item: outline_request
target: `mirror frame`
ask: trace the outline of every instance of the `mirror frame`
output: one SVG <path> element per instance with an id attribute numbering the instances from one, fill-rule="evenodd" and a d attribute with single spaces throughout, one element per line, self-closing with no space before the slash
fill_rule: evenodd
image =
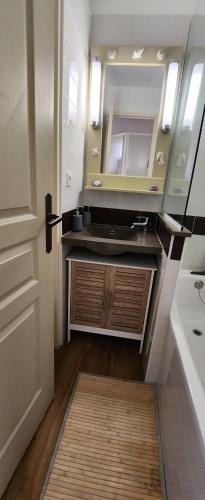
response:
<path id="1" fill-rule="evenodd" d="M 149 195 L 163 195 L 165 179 L 167 174 L 170 150 L 173 134 L 173 127 L 179 90 L 182 68 L 183 48 L 178 46 L 160 47 L 162 46 L 144 46 L 141 58 L 133 60 L 132 55 L 135 50 L 139 50 L 134 46 L 92 46 L 90 56 L 90 68 L 93 59 L 97 57 L 101 61 L 102 65 L 101 95 L 100 112 L 100 126 L 94 129 L 89 122 L 89 114 L 91 97 L 89 90 L 89 98 L 88 118 L 86 139 L 85 164 L 84 189 L 97 190 L 131 192 L 145 193 Z M 153 166 L 152 169 L 153 173 L 152 177 L 112 175 L 105 173 L 101 173 L 101 155 L 102 141 L 103 119 L 104 95 L 106 68 L 108 66 L 156 66 L 163 67 L 164 71 L 160 108 L 158 116 Z M 164 133 L 161 128 L 164 105 L 167 77 L 169 64 L 174 61 L 178 61 L 179 67 L 172 126 L 168 133 Z M 164 165 L 160 166 L 156 157 L 158 152 L 164 152 Z M 112 51 L 116 49 L 116 56 L 114 60 L 109 59 L 108 54 L 108 50 Z M 159 60 L 157 55 L 160 50 L 163 55 L 163 59 Z M 158 190 L 151 190 L 157 186 Z M 91 88 L 91 77 L 89 89 Z"/>

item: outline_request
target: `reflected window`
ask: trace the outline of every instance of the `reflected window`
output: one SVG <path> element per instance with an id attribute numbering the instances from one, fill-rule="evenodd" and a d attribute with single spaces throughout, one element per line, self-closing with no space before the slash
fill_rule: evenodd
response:
<path id="1" fill-rule="evenodd" d="M 132 117 L 113 116 L 111 142 L 110 154 L 108 168 L 108 173 L 114 175 L 143 176 L 147 176 L 147 172 L 149 165 L 150 156 L 154 123 L 153 119 L 136 118 Z"/>
<path id="2" fill-rule="evenodd" d="M 194 65 L 193 69 L 190 83 L 189 88 L 187 101 L 185 111 L 183 123 L 183 127 L 188 127 L 191 131 L 193 124 L 193 123 L 195 116 L 197 105 L 199 95 L 202 79 L 204 68 L 204 64 L 200 63 Z"/>

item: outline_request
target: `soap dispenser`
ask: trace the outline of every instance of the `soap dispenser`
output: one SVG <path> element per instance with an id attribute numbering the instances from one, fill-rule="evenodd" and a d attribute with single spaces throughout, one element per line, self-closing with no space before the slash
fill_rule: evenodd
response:
<path id="1" fill-rule="evenodd" d="M 83 228 L 83 217 L 81 213 L 80 212 L 80 207 L 78 207 L 75 212 L 72 216 L 72 231 L 76 232 L 80 232 Z"/>
<path id="2" fill-rule="evenodd" d="M 85 227 L 86 227 L 86 226 L 91 224 L 91 213 L 89 207 L 84 207 L 83 216 L 83 223 Z"/>

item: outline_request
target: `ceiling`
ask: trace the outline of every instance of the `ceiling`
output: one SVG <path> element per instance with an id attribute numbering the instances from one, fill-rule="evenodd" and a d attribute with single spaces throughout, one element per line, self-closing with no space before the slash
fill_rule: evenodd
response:
<path id="1" fill-rule="evenodd" d="M 118 15 L 184 15 L 192 15 L 194 12 L 196 7 L 200 0 L 172 0 L 171 2 L 167 2 L 163 0 L 105 0 L 90 0 L 91 10 L 92 14 L 97 15 Z"/>

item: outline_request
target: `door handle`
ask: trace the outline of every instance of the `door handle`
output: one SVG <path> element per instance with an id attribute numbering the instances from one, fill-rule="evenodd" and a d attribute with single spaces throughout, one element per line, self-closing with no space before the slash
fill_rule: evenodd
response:
<path id="1" fill-rule="evenodd" d="M 53 227 L 62 221 L 62 217 L 55 214 L 50 214 L 49 212 L 48 216 L 47 223 L 49 227 Z"/>
<path id="2" fill-rule="evenodd" d="M 46 252 L 49 253 L 52 251 L 52 228 L 56 225 L 62 221 L 62 217 L 52 213 L 52 196 L 49 192 L 45 197 L 45 210 L 46 230 Z"/>

